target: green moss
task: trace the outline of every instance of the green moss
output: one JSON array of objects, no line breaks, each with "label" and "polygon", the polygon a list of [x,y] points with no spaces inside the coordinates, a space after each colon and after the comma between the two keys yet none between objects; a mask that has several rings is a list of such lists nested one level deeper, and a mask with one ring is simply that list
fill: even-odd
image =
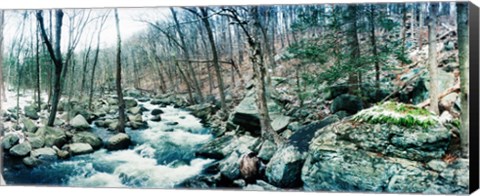
[{"label": "green moss", "polygon": [[386,102],[364,110],[363,110],[354,116],[353,120],[357,122],[365,122],[373,124],[392,124],[400,126],[409,127],[419,126],[425,128],[435,126],[439,124],[439,122],[436,116],[425,109],[417,107],[413,105],[406,104],[393,102]]}]

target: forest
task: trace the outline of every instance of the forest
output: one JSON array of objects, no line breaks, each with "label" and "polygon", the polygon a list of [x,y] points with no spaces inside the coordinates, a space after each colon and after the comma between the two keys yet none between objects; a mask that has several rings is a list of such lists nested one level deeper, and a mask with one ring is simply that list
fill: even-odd
[{"label": "forest", "polygon": [[209,189],[397,192],[401,193],[466,194],[469,188],[469,106],[469,47],[468,4],[463,2],[332,4],[241,6],[24,10],[0,10],[0,131],[2,162],[0,181],[3,185],[43,185],[89,187],[180,188]]}]

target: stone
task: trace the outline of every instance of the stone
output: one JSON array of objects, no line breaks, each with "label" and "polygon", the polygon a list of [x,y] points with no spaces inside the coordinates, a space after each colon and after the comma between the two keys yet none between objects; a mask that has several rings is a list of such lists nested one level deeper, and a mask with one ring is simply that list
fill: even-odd
[{"label": "stone", "polygon": [[447,95],[440,100],[440,106],[444,107],[445,108],[450,108],[454,106],[456,99],[457,101],[458,94],[456,93],[451,93]]},{"label": "stone", "polygon": [[16,134],[6,134],[2,140],[2,146],[5,150],[9,150],[11,148],[15,145],[18,144],[19,140],[19,136]]},{"label": "stone", "polygon": [[449,113],[451,112],[449,112],[445,110],[445,112],[444,110],[440,116],[439,121],[444,124],[450,122],[454,121],[453,120],[453,116]]},{"label": "stone", "polygon": [[155,115],[157,116],[153,116],[150,120],[156,122],[158,122],[162,120],[161,116],[159,115]]},{"label": "stone", "polygon": [[200,104],[194,105],[187,107],[187,110],[191,111],[191,114],[198,118],[203,119],[201,120],[206,120],[210,114],[211,114],[214,112],[214,108],[211,104],[203,103],[205,104]]},{"label": "stone", "polygon": [[302,185],[301,176],[301,172],[303,164],[305,160],[304,155],[297,150],[294,146],[289,145],[281,148],[275,153],[266,167],[266,172],[265,176],[270,184],[283,188],[291,188],[298,187]]},{"label": "stone", "polygon": [[95,134],[90,132],[82,131],[83,132],[78,132],[73,135],[72,140],[73,143],[86,143],[90,145],[95,150],[100,148],[103,146],[103,142],[101,138]]},{"label": "stone", "polygon": [[126,97],[124,97],[125,107],[128,108],[136,107],[138,105],[137,101],[132,98]]},{"label": "stone", "polygon": [[116,150],[127,149],[131,143],[130,138],[127,134],[123,133],[119,133],[109,138],[106,143],[105,147],[109,150]]},{"label": "stone", "polygon": [[338,111],[345,111],[351,114],[354,114],[363,109],[363,101],[359,97],[352,95],[348,94],[344,94],[335,98],[333,101],[330,109],[332,113],[336,113]]},{"label": "stone", "polygon": [[23,157],[29,154],[32,149],[32,148],[29,142],[25,142],[18,144],[10,148],[9,152],[12,156]]},{"label": "stone", "polygon": [[438,160],[431,160],[431,161],[427,163],[427,165],[430,169],[440,172],[444,171],[447,167],[447,165],[444,161]]},{"label": "stone", "polygon": [[41,127],[36,133],[36,137],[37,136],[44,138],[45,144],[46,147],[50,147],[55,146],[60,147],[64,145],[67,141],[67,136],[64,130],[59,129],[46,126],[43,126],[45,127]]},{"label": "stone", "polygon": [[30,136],[32,137],[28,137],[28,141],[29,141],[33,149],[35,149],[43,147],[45,144],[45,142],[43,138],[42,137],[34,136]]},{"label": "stone", "polygon": [[30,118],[34,120],[38,120],[39,118],[39,116],[35,107],[33,106],[25,106],[24,109],[25,116]]},{"label": "stone", "polygon": [[244,154],[250,152],[258,152],[260,144],[260,139],[250,136],[245,135],[240,137],[238,137],[231,135],[224,135],[223,137],[217,138],[206,144],[196,151],[196,156],[200,157],[216,159],[222,159],[228,156],[235,151],[239,153]]},{"label": "stone", "polygon": [[165,125],[170,126],[174,126],[180,124],[177,122],[166,122]]},{"label": "stone", "polygon": [[79,114],[74,117],[74,118],[69,121],[71,122],[69,122],[72,127],[79,130],[85,130],[90,129],[90,125],[87,121],[82,115]]},{"label": "stone", "polygon": [[239,167],[240,167],[239,160],[240,162],[240,155],[238,152],[234,151],[226,158],[219,162],[219,168],[221,175],[232,181],[237,179],[241,178]]},{"label": "stone", "polygon": [[114,120],[110,122],[109,122],[108,126],[108,130],[113,131],[117,130],[119,125],[118,122],[119,124],[118,120]]},{"label": "stone", "polygon": [[136,115],[137,114],[141,114],[141,107],[140,107],[136,106],[138,107],[133,107],[129,109],[128,110],[129,113]]},{"label": "stone", "polygon": [[271,123],[272,127],[275,131],[279,132],[283,130],[287,127],[290,122],[290,117],[282,115],[280,115],[278,116],[273,118]]},{"label": "stone", "polygon": [[128,115],[128,120],[131,122],[142,122],[143,120],[142,115],[138,114],[136,115]]},{"label": "stone", "polygon": [[26,157],[25,156],[22,160],[22,161],[25,165],[29,167],[33,167],[39,165],[40,163],[41,162],[37,159],[30,156]]},{"label": "stone", "polygon": [[23,130],[27,132],[34,133],[38,130],[38,128],[34,122],[30,119],[26,118],[23,118],[22,120],[24,127],[23,125]]},{"label": "stone", "polygon": [[259,158],[265,161],[269,161],[273,156],[277,150],[277,146],[271,141],[269,140],[265,140],[262,145],[259,152],[258,157]]},{"label": "stone", "polygon": [[50,157],[56,157],[57,155],[56,151],[52,148],[49,147],[46,147],[37,149],[31,151],[31,157],[35,158]]},{"label": "stone", "polygon": [[155,115],[153,116],[159,115],[164,113],[163,110],[159,109],[154,109],[151,111],[151,115]]},{"label": "stone", "polygon": [[64,146],[63,149],[68,149],[66,150],[70,152],[70,154],[75,155],[87,154],[92,152],[94,151],[91,145],[87,143],[73,143]]}]

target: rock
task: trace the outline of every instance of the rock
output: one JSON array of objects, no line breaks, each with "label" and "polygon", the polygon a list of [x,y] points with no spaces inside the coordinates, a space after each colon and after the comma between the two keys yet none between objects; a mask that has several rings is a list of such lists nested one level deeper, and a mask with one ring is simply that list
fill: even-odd
[{"label": "rock", "polygon": [[456,93],[451,93],[447,95],[440,100],[440,106],[446,109],[449,109],[454,106],[456,100],[458,96],[458,94]]},{"label": "rock", "polygon": [[65,145],[63,148],[70,152],[73,155],[77,155],[86,154],[90,153],[94,151],[91,145],[87,143],[73,143],[71,144]]},{"label": "rock", "polygon": [[128,120],[131,122],[142,122],[143,120],[142,115],[138,114],[136,115],[128,115]]},{"label": "rock", "polygon": [[23,157],[29,154],[32,149],[32,148],[29,142],[23,142],[23,143],[15,145],[11,148],[10,147],[9,153],[14,156]]},{"label": "rock", "polygon": [[[230,130],[235,130],[237,126],[244,130],[250,132],[254,136],[261,136],[260,128],[260,124],[258,111],[256,105],[256,101],[254,91],[249,91],[246,96],[239,104],[229,116],[228,125]],[[270,116],[273,120],[282,113],[282,107],[272,100],[269,100],[267,104],[268,106]]]},{"label": "rock", "polygon": [[301,172],[303,164],[305,160],[304,156],[293,146],[289,145],[279,149],[273,156],[269,162],[266,167],[266,176],[268,181],[275,186],[289,188],[298,187],[302,185],[301,176]]},{"label": "rock", "polygon": [[219,165],[220,173],[229,180],[232,181],[240,178],[240,172],[239,168],[240,166],[239,162],[240,160],[240,155],[238,152],[234,151],[226,158],[221,161],[220,161]]},{"label": "rock", "polygon": [[151,100],[151,99],[146,97],[143,97],[136,99],[140,102],[147,102]]},{"label": "rock", "polygon": [[159,109],[154,109],[151,111],[151,115],[155,115],[153,116],[159,115],[164,113],[163,110]]},{"label": "rock", "polygon": [[86,143],[90,145],[93,149],[98,149],[102,147],[103,146],[103,142],[101,138],[93,133],[84,131],[80,132],[78,132],[73,135],[72,140],[73,143]]},{"label": "rock", "polygon": [[446,123],[454,121],[453,120],[453,116],[449,113],[451,112],[445,111],[443,112],[442,113],[439,119],[441,123],[445,124]]},{"label": "rock", "polygon": [[141,107],[140,107],[136,106],[138,107],[133,107],[129,109],[128,110],[129,113],[136,115],[137,114],[141,114]]},{"label": "rock", "polygon": [[119,123],[118,120],[114,120],[110,122],[108,126],[108,128],[110,131],[114,131],[118,129],[119,124],[117,123]]},{"label": "rock", "polygon": [[44,139],[42,137],[34,136],[30,136],[32,137],[28,137],[28,141],[29,141],[33,149],[35,149],[43,147],[45,143]]},{"label": "rock", "polygon": [[124,90],[124,92],[125,96],[127,96],[135,98],[141,98],[142,96],[142,95],[141,91],[134,89],[128,89]]},{"label": "rock", "polygon": [[127,149],[131,143],[130,138],[127,134],[123,133],[119,133],[109,138],[106,143],[106,148],[109,150],[116,150]]},{"label": "rock", "polygon": [[18,144],[19,140],[19,138],[17,134],[6,134],[2,140],[2,146],[5,150],[9,150],[11,148],[15,145]]},{"label": "rock", "polygon": [[60,147],[64,145],[67,141],[67,136],[64,130],[59,129],[46,126],[45,127],[41,127],[36,133],[36,137],[37,136],[44,138],[45,144],[46,147],[50,147],[55,146]]},{"label": "rock", "polygon": [[124,96],[125,107],[128,108],[136,107],[138,105],[137,101],[131,98],[125,97]]},{"label": "rock", "polygon": [[33,167],[39,165],[40,163],[41,162],[37,159],[30,156],[26,157],[25,156],[22,160],[22,161],[25,165],[29,167]]},{"label": "rock", "polygon": [[320,129],[333,123],[339,121],[339,119],[334,115],[327,117],[320,121],[316,121],[301,127],[290,136],[288,140],[288,143],[296,147],[299,151],[304,152],[308,150],[310,141],[313,139],[316,134]]},{"label": "rock", "polygon": [[273,119],[271,124],[273,129],[278,132],[283,130],[287,127],[290,122],[290,117],[282,115],[280,115],[274,118]]},{"label": "rock", "polygon": [[447,167],[447,165],[444,161],[438,160],[431,160],[431,161],[427,163],[427,165],[430,169],[440,172],[444,171]]},{"label": "rock", "polygon": [[206,144],[196,151],[196,156],[200,157],[216,159],[222,159],[226,157],[232,153],[232,152],[236,151],[241,154],[244,154],[250,152],[257,152],[259,151],[258,147],[260,146],[260,139],[245,135],[240,137],[236,137],[232,135],[224,135],[223,137],[217,138]]},{"label": "rock", "polygon": [[260,149],[258,156],[261,159],[265,161],[269,161],[273,156],[276,151],[277,151],[277,147],[274,143],[269,140],[265,140],[267,141],[264,141],[261,148]]},{"label": "rock", "polygon": [[33,121],[27,118],[23,118],[22,120],[23,124],[24,125],[23,130],[27,132],[34,133],[38,130],[38,128]]},{"label": "rock", "polygon": [[160,115],[155,115],[157,116],[153,116],[150,120],[156,122],[158,122],[162,120]]},{"label": "rock", "polygon": [[294,122],[292,122],[288,124],[287,128],[293,132],[295,132],[301,128],[303,126],[299,123],[301,122],[296,121]]},{"label": "rock", "polygon": [[25,116],[30,118],[34,120],[38,120],[39,118],[39,114],[38,116],[37,111],[35,107],[33,106],[25,106],[24,109]]},{"label": "rock", "polygon": [[146,122],[130,122],[130,125],[133,130],[140,129],[144,129],[148,128],[148,123]]},{"label": "rock", "polygon": [[56,157],[57,155],[56,151],[53,148],[47,147],[43,148],[36,149],[31,151],[31,157],[36,158],[51,157]]},{"label": "rock", "polygon": [[69,121],[71,122],[69,122],[72,127],[79,130],[83,130],[90,129],[90,125],[87,121],[82,115],[79,114],[74,117],[74,118]]},{"label": "rock", "polygon": [[166,122],[165,125],[170,126],[174,126],[180,124],[177,122]]},{"label": "rock", "polygon": [[210,114],[212,114],[214,111],[214,107],[210,104],[206,104],[206,103],[204,104],[200,104],[194,105],[187,107],[187,110],[191,111],[191,114],[203,120],[206,120]]},{"label": "rock", "polygon": [[344,94],[335,98],[331,106],[331,112],[334,113],[342,110],[347,112],[351,114],[354,114],[363,109],[363,101],[359,97],[352,95],[348,94]]}]

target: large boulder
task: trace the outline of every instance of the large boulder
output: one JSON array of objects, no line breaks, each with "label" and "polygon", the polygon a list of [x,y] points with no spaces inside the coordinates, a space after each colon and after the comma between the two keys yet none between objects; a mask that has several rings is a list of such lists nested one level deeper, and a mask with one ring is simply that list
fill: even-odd
[{"label": "large boulder", "polygon": [[23,130],[27,132],[34,133],[36,132],[38,128],[34,122],[30,119],[26,118],[23,118],[22,120],[24,127],[23,125]]},{"label": "large boulder", "polygon": [[266,175],[268,182],[276,186],[284,188],[289,188],[298,187],[302,185],[301,176],[301,171],[303,164],[305,160],[304,155],[295,147],[291,145],[287,145],[279,149],[273,156],[270,161],[267,165],[266,170]]},{"label": "large boulder", "polygon": [[30,118],[34,120],[38,120],[39,118],[39,116],[35,107],[33,106],[25,106],[24,109],[25,116]]},{"label": "large boulder", "polygon": [[36,149],[31,151],[31,157],[39,159],[44,158],[56,157],[57,155],[56,151],[53,148],[47,147],[43,148]]},{"label": "large boulder", "polygon": [[155,115],[153,116],[159,115],[165,113],[160,109],[154,109],[151,111],[151,115]]},{"label": "large boulder", "polygon": [[279,117],[273,118],[273,119],[271,123],[273,129],[278,132],[281,131],[282,131],[289,125],[290,121],[290,117],[282,115],[277,116]]},{"label": "large boulder", "polygon": [[261,142],[259,138],[254,137],[245,135],[239,137],[231,135],[225,135],[216,139],[204,145],[196,151],[196,155],[200,157],[218,159],[222,159],[228,156],[235,151],[239,152],[240,154],[244,154],[252,151],[255,152],[259,152],[259,147]]},{"label": "large boulder", "polygon": [[69,154],[76,155],[87,154],[92,152],[94,151],[91,145],[87,143],[74,143],[66,145],[61,149],[65,149],[71,153]]},{"label": "large boulder", "polygon": [[45,142],[43,138],[42,137],[34,136],[30,136],[29,138],[28,136],[28,141],[29,141],[33,149],[42,148],[45,144]]},{"label": "large boulder", "polygon": [[129,108],[136,107],[138,104],[136,100],[132,98],[126,97],[124,99],[126,109],[127,108]]},{"label": "large boulder", "polygon": [[[439,161],[445,154],[446,149],[450,143],[450,132],[435,120],[436,116],[428,114],[418,108],[408,105],[386,103],[360,112],[351,119],[335,123],[318,130],[310,144],[302,170],[301,178],[304,184],[303,189],[310,191],[326,190],[331,191],[359,191],[429,193],[429,192],[449,194],[456,193],[466,193],[468,189],[468,183],[461,184],[457,181],[469,181],[454,173],[468,170],[468,166],[455,166],[456,170],[447,166]],[[447,174],[447,170],[453,172]]]},{"label": "large boulder", "polygon": [[187,110],[191,111],[191,114],[203,120],[205,120],[207,119],[209,115],[213,113],[215,108],[214,106],[210,104],[204,103],[205,104],[200,104],[194,105],[187,107]]},{"label": "large boulder", "polygon": [[85,143],[90,144],[93,149],[98,149],[102,147],[103,146],[103,142],[101,138],[95,134],[90,132],[82,131],[83,132],[78,132],[73,135],[72,140],[73,143]]},{"label": "large boulder", "polygon": [[23,157],[29,154],[32,149],[32,148],[29,142],[25,142],[18,144],[10,148],[9,153],[14,156]]},{"label": "large boulder", "polygon": [[[249,91],[246,96],[239,104],[230,115],[229,119],[228,124],[231,130],[235,130],[237,126],[238,126],[244,130],[249,132],[255,136],[261,136],[260,129],[260,124],[259,115],[258,111],[254,91]],[[279,116],[282,115],[282,106],[277,103],[271,99],[267,103],[270,116],[273,121]]]},{"label": "large boulder", "polygon": [[236,180],[234,179],[239,179],[241,176],[239,168],[240,166],[240,162],[241,154],[236,151],[233,151],[233,152],[229,154],[229,156],[221,161],[220,160],[219,167],[220,173],[227,179],[231,181]]},{"label": "large boulder", "polygon": [[349,113],[350,114],[354,114],[359,111],[363,109],[363,102],[360,97],[353,95],[348,94],[344,94],[339,96],[334,99],[330,109],[331,109],[332,113],[335,113],[339,111],[345,111]]},{"label": "large boulder", "polygon": [[69,122],[72,127],[79,130],[83,130],[90,129],[90,125],[87,121],[83,116],[79,114],[80,115],[75,116],[74,118],[69,121],[71,122]]},{"label": "large boulder", "polygon": [[3,137],[2,142],[2,146],[5,150],[9,150],[11,148],[19,142],[19,136],[16,134],[7,134]]},{"label": "large boulder", "polygon": [[106,142],[106,149],[111,150],[116,150],[127,149],[131,143],[130,138],[127,134],[123,133],[119,133],[109,138]]},{"label": "large boulder", "polygon": [[53,146],[62,147],[67,141],[67,136],[64,130],[57,128],[50,127],[46,126],[43,126],[45,127],[41,127],[36,133],[36,136],[42,137],[44,139],[46,148],[47,147],[51,147]]},{"label": "large boulder", "polygon": [[265,140],[262,145],[258,154],[258,158],[259,158],[265,161],[269,161],[273,156],[277,150],[277,148],[276,144],[269,140]]}]

